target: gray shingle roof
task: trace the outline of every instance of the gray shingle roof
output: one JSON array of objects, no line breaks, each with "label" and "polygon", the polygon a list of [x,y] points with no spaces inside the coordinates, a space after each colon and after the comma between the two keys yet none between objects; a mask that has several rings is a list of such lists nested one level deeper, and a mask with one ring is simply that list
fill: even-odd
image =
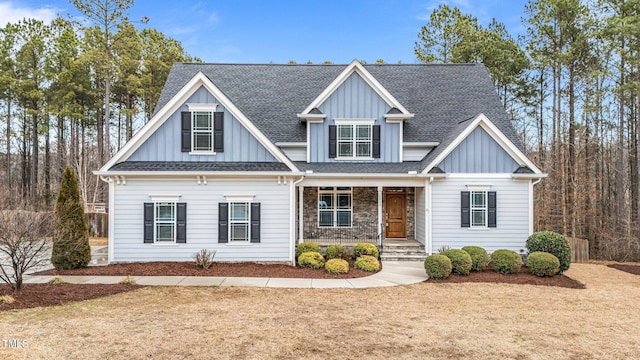
[{"label": "gray shingle roof", "polygon": [[[172,69],[155,109],[160,109],[196,74],[201,71],[273,142],[306,142],[305,124],[300,123],[296,115],[302,112],[348,65],[294,65],[256,64],[208,64],[176,63]],[[515,144],[521,148],[520,141],[494,89],[490,77],[483,64],[432,64],[380,65],[363,65],[408,111],[416,115],[404,124],[404,140],[408,142],[423,142],[434,141],[441,142],[457,128],[461,120],[483,113]]]},{"label": "gray shingle roof", "polygon": [[371,174],[380,173],[402,173],[406,174],[410,171],[421,172],[421,162],[417,161],[412,162],[394,163],[343,163],[338,162],[326,163],[317,163],[295,162],[293,163],[302,171],[311,170],[315,173],[346,173],[350,174],[363,173]]},{"label": "gray shingle roof", "polygon": [[264,171],[268,172],[275,171],[281,171],[285,172],[290,170],[285,164],[273,162],[254,162],[250,163],[244,162],[240,163],[232,162],[157,162],[135,161],[126,161],[117,164],[110,168],[110,171],[138,171],[147,172],[167,171],[222,172],[255,172]]}]

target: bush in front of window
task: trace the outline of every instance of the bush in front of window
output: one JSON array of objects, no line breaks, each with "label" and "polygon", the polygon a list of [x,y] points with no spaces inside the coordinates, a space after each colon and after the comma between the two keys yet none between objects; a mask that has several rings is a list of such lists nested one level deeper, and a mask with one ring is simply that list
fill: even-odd
[{"label": "bush in front of window", "polygon": [[204,269],[208,269],[213,263],[213,260],[215,256],[216,252],[215,250],[201,249],[201,250],[194,254],[193,256],[195,263],[196,267],[200,267]]},{"label": "bush in front of window", "polygon": [[429,278],[438,279],[444,279],[448,278],[452,271],[452,263],[450,259],[446,256],[441,254],[434,254],[427,257],[424,262],[424,267],[427,274]]},{"label": "bush in front of window", "polygon": [[369,255],[362,255],[356,259],[355,263],[355,267],[358,269],[370,272],[376,272],[380,270],[380,263],[376,257]]},{"label": "bush in front of window", "polygon": [[334,258],[328,260],[325,265],[325,270],[330,273],[333,274],[345,274],[349,272],[349,264],[346,260],[338,258]]},{"label": "bush in front of window", "polygon": [[550,231],[544,231],[540,232],[536,232],[529,237],[526,242],[526,246],[529,252],[547,252],[557,257],[560,263],[560,266],[557,274],[560,274],[569,269],[571,262],[571,249],[568,240],[563,235]]},{"label": "bush in front of window", "polygon": [[320,249],[318,245],[316,243],[312,242],[302,242],[304,243],[297,244],[296,247],[296,258],[298,258],[302,253],[307,252],[315,252],[320,253]]},{"label": "bush in front of window", "polygon": [[298,258],[298,266],[302,267],[314,269],[319,269],[323,268],[325,264],[325,260],[323,256],[318,252],[308,251],[310,252],[303,252]]},{"label": "bush in front of window", "polygon": [[353,251],[353,257],[356,259],[364,255],[365,255],[371,256],[378,260],[379,254],[378,248],[374,245],[369,243],[359,243],[354,246]]},{"label": "bush in front of window", "polygon": [[533,252],[528,255],[526,265],[530,273],[537,276],[542,277],[550,277],[554,276],[558,272],[560,265],[559,259],[552,254],[545,252]]},{"label": "bush in front of window", "polygon": [[332,259],[341,259],[348,260],[351,258],[351,254],[349,250],[343,246],[341,245],[331,245],[326,248],[325,256],[327,260]]},{"label": "bush in front of window", "polygon": [[478,246],[466,246],[461,249],[466,252],[470,255],[472,260],[472,264],[471,271],[479,272],[484,270],[486,268],[490,261],[487,251],[483,248]]},{"label": "bush in front of window", "polygon": [[459,249],[451,249],[443,252],[442,255],[446,256],[451,260],[452,268],[452,272],[461,275],[465,276],[469,275],[472,267],[472,259],[470,255],[466,251]]},{"label": "bush in front of window", "polygon": [[518,273],[522,265],[522,259],[520,255],[514,251],[506,249],[495,250],[491,255],[491,261],[493,264],[496,271],[502,274],[514,274]]}]

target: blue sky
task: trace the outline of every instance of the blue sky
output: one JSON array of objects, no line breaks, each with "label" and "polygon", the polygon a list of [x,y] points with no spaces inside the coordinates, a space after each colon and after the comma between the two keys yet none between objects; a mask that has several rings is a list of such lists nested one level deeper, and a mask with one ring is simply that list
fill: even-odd
[{"label": "blue sky", "polygon": [[[505,24],[514,37],[525,32],[520,19],[524,14],[525,0],[318,0],[229,0],[207,1],[175,0],[171,1],[137,0],[129,13],[130,19],[135,20],[147,15],[151,20],[147,25],[137,24],[138,27],[146,26],[156,28],[165,34],[181,41],[187,52],[208,62],[255,63],[285,63],[292,60],[302,63],[309,61],[317,63],[327,60],[337,63],[347,63],[354,59],[372,62],[379,58],[391,63],[416,63],[413,49],[420,27],[428,21],[429,14],[440,4],[456,5],[464,12],[476,16],[482,25],[488,24],[494,17]],[[0,26],[4,26],[8,21],[15,22],[24,17],[34,17],[47,21],[59,14],[65,16],[70,13],[77,16],[77,12],[67,0],[0,0]]]}]

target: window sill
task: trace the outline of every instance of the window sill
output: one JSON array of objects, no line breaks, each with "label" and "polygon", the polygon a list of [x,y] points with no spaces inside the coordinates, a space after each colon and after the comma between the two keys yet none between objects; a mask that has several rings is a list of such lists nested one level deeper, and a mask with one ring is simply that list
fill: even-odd
[{"label": "window sill", "polygon": [[206,151],[192,151],[187,154],[192,155],[217,155],[217,153],[216,152]]},{"label": "window sill", "polygon": [[238,246],[242,247],[243,246],[252,246],[256,243],[246,242],[239,243],[241,242],[237,242],[235,243],[227,243],[224,245],[229,246],[234,246],[232,247]]},{"label": "window sill", "polygon": [[488,227],[469,227],[468,230],[471,231],[488,231],[492,228]]},{"label": "window sill", "polygon": [[336,157],[335,160],[338,161],[372,161],[376,159],[372,157],[371,157]]},{"label": "window sill", "polygon": [[181,245],[181,244],[173,242],[169,243],[161,243],[153,242],[155,243],[151,244],[152,246],[156,247],[177,247]]}]

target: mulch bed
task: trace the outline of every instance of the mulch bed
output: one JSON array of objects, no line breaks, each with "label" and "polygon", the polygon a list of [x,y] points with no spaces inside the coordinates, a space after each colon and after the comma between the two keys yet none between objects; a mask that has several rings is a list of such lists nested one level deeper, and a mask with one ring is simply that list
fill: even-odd
[{"label": "mulch bed", "polygon": [[263,277],[286,278],[308,278],[331,279],[357,278],[372,275],[373,273],[355,269],[352,261],[350,265],[350,271],[346,274],[335,275],[327,272],[322,269],[318,270],[290,266],[283,264],[232,263],[215,263],[208,269],[195,267],[194,262],[149,262],[145,263],[128,263],[97,266],[73,270],[50,270],[37,273],[37,275],[89,275],[112,276],[199,276],[226,277]]},{"label": "mulch bed", "polygon": [[636,275],[640,275],[640,265],[619,264],[607,264],[608,267],[623,271],[629,273]]},{"label": "mulch bed", "polygon": [[71,284],[66,283],[57,285],[47,284],[25,284],[20,292],[14,293],[12,289],[6,284],[0,285],[0,295],[11,295],[16,301],[12,303],[0,303],[0,311],[38,307],[55,306],[74,301],[81,301],[98,298],[138,289],[142,287],[138,285],[110,284]]},{"label": "mulch bed", "polygon": [[428,279],[427,282],[438,283],[461,283],[470,282],[493,283],[526,284],[529,285],[536,285],[553,286],[577,289],[583,289],[587,287],[578,281],[570,278],[564,275],[558,275],[551,277],[539,277],[531,274],[525,266],[522,266],[519,273],[507,275],[498,273],[494,271],[490,267],[481,272],[472,272],[467,276],[452,274],[446,279]]}]

